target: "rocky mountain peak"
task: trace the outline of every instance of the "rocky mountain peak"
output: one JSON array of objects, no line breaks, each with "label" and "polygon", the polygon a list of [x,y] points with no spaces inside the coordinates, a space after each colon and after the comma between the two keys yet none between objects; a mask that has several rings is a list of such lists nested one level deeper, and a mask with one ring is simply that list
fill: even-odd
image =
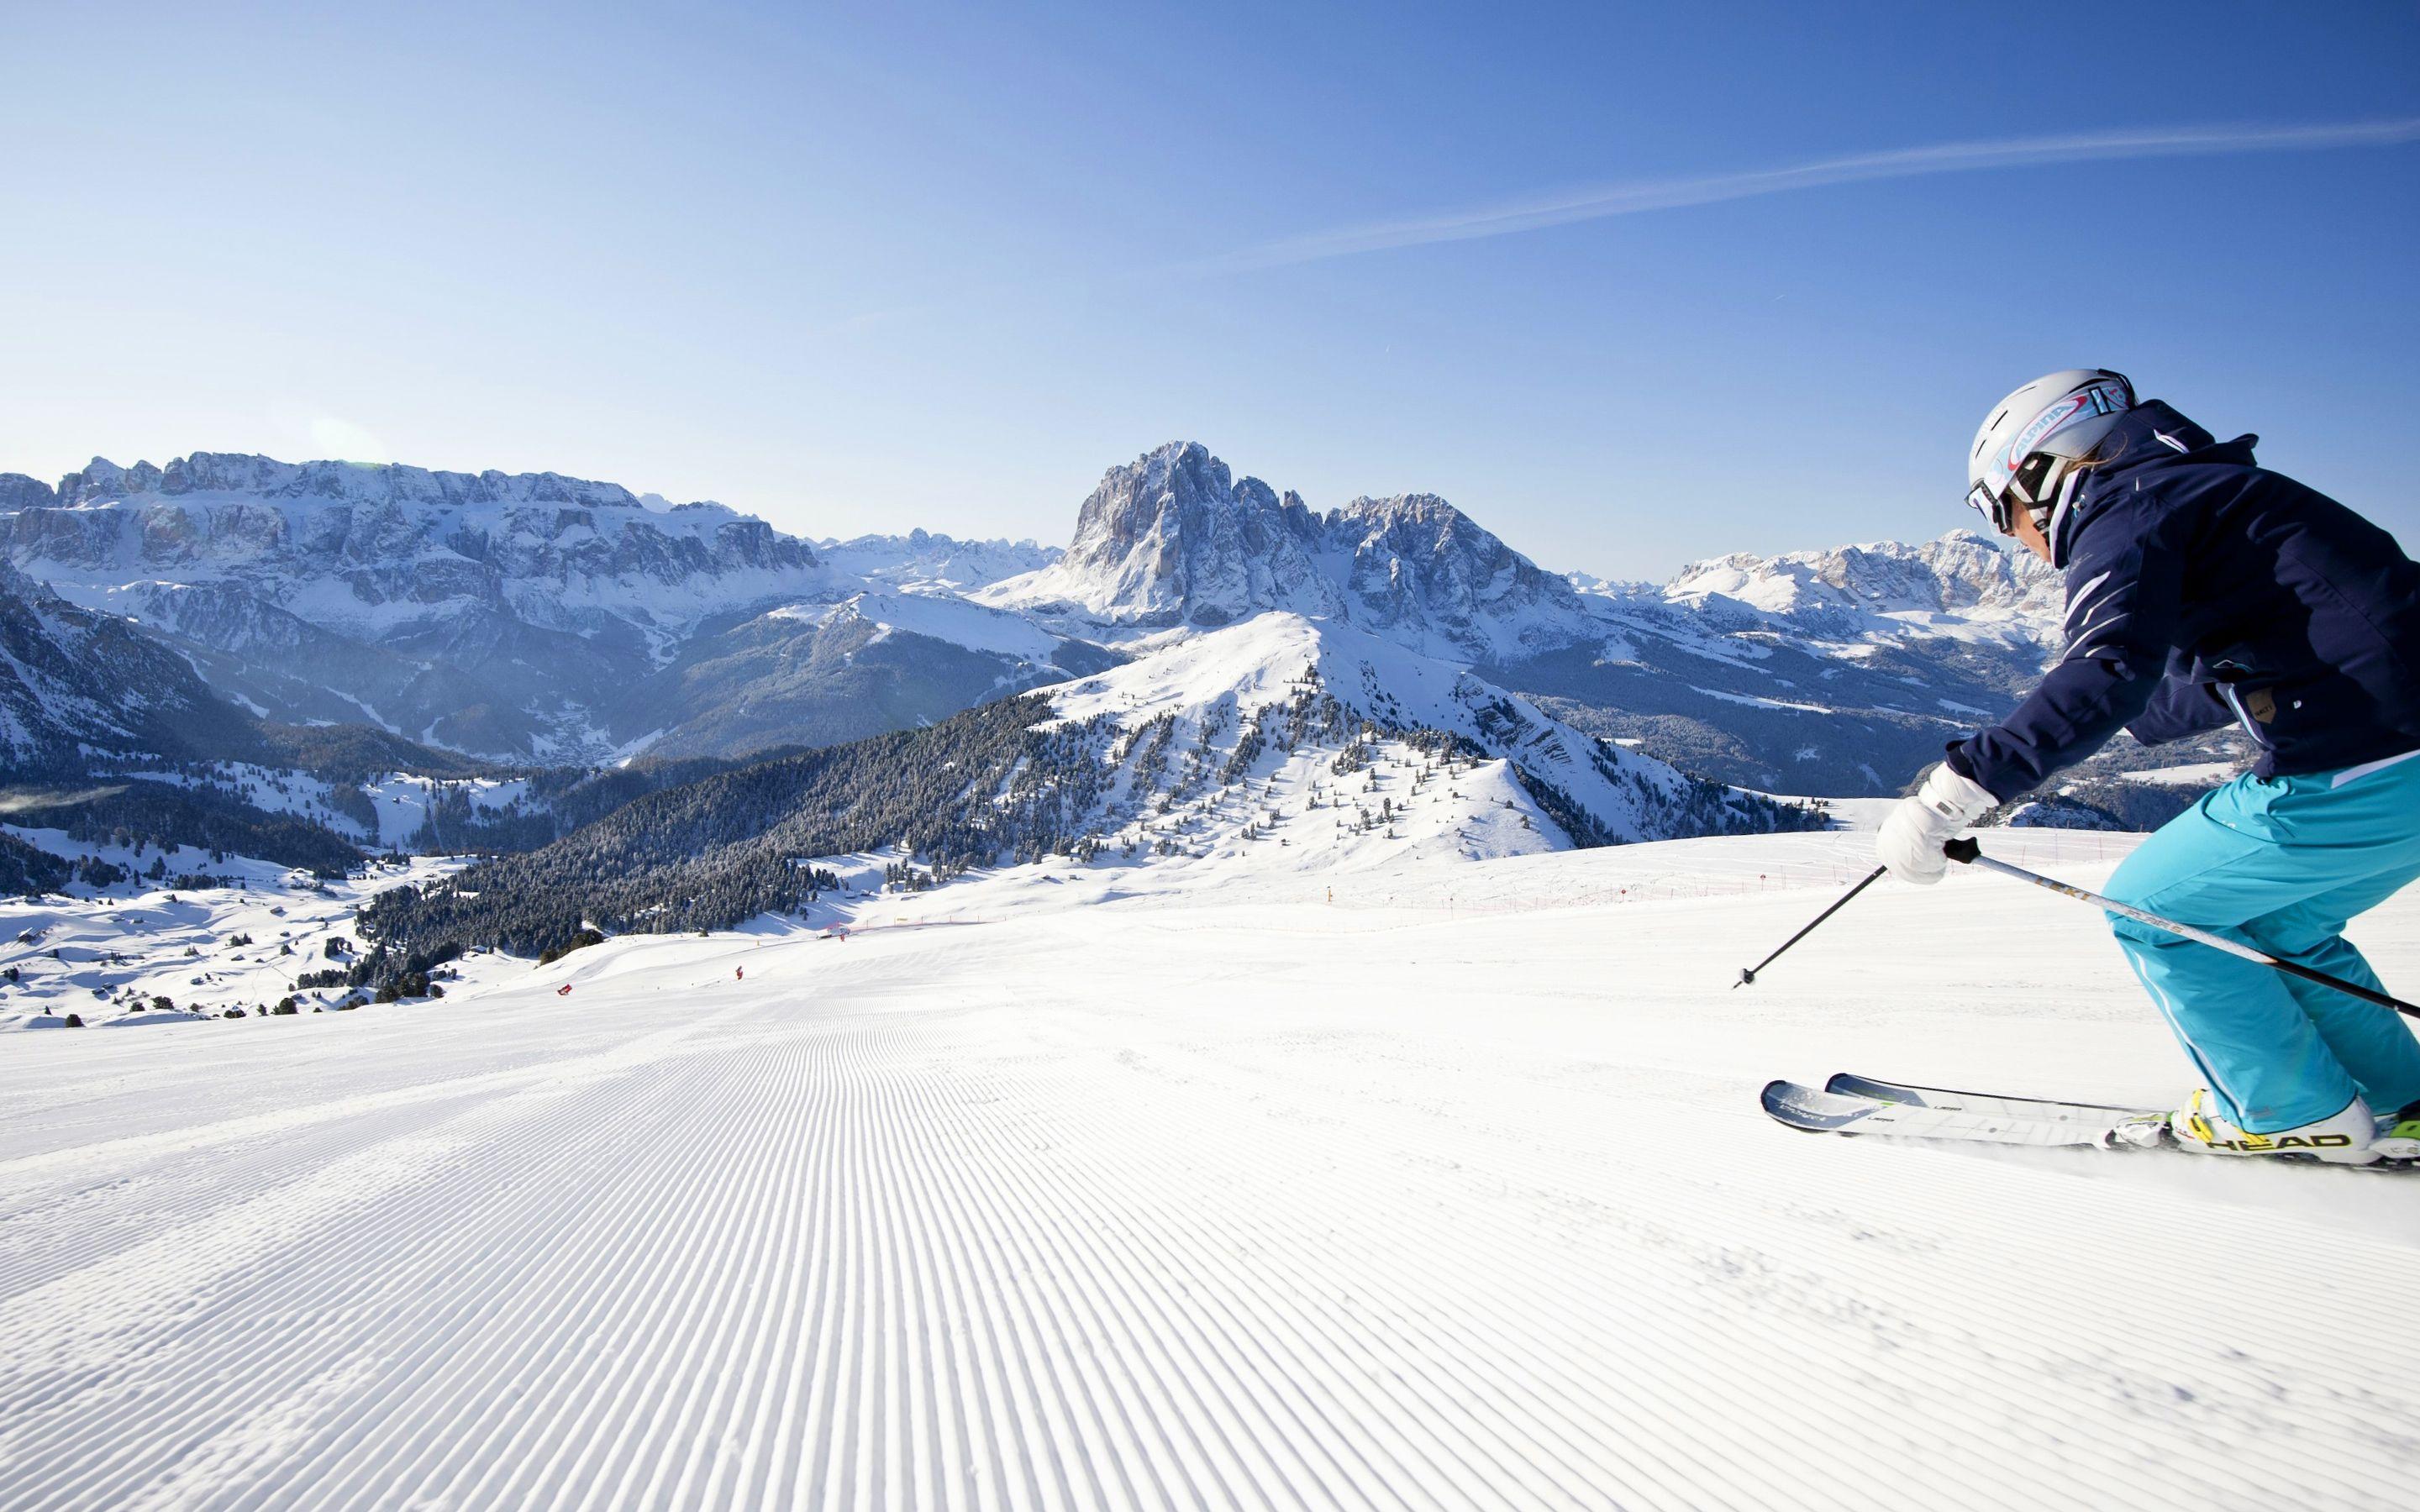
[{"label": "rocky mountain peak", "polygon": [[1584,639],[1589,632],[1587,612],[1568,580],[1544,571],[1438,495],[1405,493],[1386,499],[1359,498],[1330,513],[1326,522],[1332,548],[1351,555],[1348,583],[1361,622],[1381,626],[1413,626],[1442,633],[1444,640],[1492,658]]},{"label": "rocky mountain peak", "polygon": [[1542,570],[1439,496],[1361,497],[1319,517],[1291,489],[1280,496],[1254,476],[1239,477],[1199,442],[1171,442],[1109,471],[1080,508],[1074,543],[1056,567],[1000,584],[993,601],[1140,628],[1217,627],[1271,609],[1351,622],[1438,655],[1490,660],[1588,638],[1590,616],[1568,582]]},{"label": "rocky mountain peak", "polygon": [[50,486],[27,475],[17,473],[0,473],[0,511],[9,511],[54,506],[57,502],[56,493]]},{"label": "rocky mountain peak", "polygon": [[1227,464],[1198,442],[1171,441],[1125,465],[1109,469],[1080,507],[1067,560],[1088,569],[1116,567],[1139,547],[1150,541],[1173,548],[1189,536],[1206,540],[1226,531],[1230,517],[1240,517],[1248,527],[1284,514],[1286,505],[1258,478],[1235,479]]},{"label": "rocky mountain peak", "polygon": [[1075,534],[1065,556],[1051,572],[1051,590],[1111,623],[1150,626],[1226,625],[1263,609],[1283,608],[1312,611],[1331,607],[1327,591],[1308,555],[1316,539],[1314,521],[1298,499],[1283,500],[1257,477],[1234,478],[1227,465],[1198,442],[1174,441],[1109,471],[1079,509]]}]

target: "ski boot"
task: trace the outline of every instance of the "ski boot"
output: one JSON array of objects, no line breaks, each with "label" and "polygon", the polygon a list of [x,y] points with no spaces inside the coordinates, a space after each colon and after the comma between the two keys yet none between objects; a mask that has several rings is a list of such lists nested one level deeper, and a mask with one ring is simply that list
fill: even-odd
[{"label": "ski boot", "polygon": [[2416,1101],[2394,1114],[2378,1118],[2378,1134],[2370,1148],[2383,1159],[2400,1162],[2420,1163],[2420,1101]]},{"label": "ski boot", "polygon": [[[2111,1142],[2150,1149],[2165,1144],[2195,1153],[2243,1156],[2263,1156],[2346,1165],[2370,1165],[2396,1151],[2376,1149],[2380,1126],[2366,1103],[2358,1098],[2332,1118],[2264,1134],[2242,1130],[2226,1118],[2208,1088],[2197,1089],[2184,1107],[2172,1113],[2138,1115],[2122,1120],[2111,1131]],[[2408,1130],[2415,1152],[2420,1152],[2420,1119],[2410,1125],[2397,1123],[2397,1130]]]}]

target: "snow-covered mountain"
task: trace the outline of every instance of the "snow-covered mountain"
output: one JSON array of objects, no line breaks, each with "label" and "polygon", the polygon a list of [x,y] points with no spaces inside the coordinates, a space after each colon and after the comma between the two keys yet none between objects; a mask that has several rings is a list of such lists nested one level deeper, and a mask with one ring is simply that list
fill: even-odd
[{"label": "snow-covered mountain", "polygon": [[1206,865],[1218,871],[1351,870],[1426,856],[1478,857],[1683,837],[1821,828],[1822,813],[1684,775],[1653,758],[1585,735],[1468,670],[1352,625],[1271,610],[1219,628],[1171,632],[1116,666],[916,728],[801,755],[783,755],[647,795],[549,845],[474,868],[437,887],[384,897],[363,919],[384,962],[492,945],[529,954],[566,946],[582,931],[682,933],[797,912],[869,853],[887,856],[892,885],[913,890],[970,872],[1068,858],[1110,876],[1126,868]]},{"label": "snow-covered mountain", "polygon": [[[1270,610],[1225,627],[1170,637],[1138,658],[1099,674],[1042,690],[1058,720],[1091,733],[1112,773],[1088,825],[1101,847],[1208,857],[1274,836],[1305,866],[1396,859],[1407,855],[1491,856],[1686,836],[1810,827],[1813,815],[1688,776],[1657,760],[1582,733],[1474,673],[1466,663],[1432,656],[1357,626]],[[1427,778],[1385,785],[1366,769],[1385,761]]]},{"label": "snow-covered mountain", "polygon": [[[2059,573],[2033,556],[2001,550],[1979,532],[1958,529],[1916,547],[1883,542],[1766,557],[1742,553],[1688,564],[1653,594],[1667,603],[1711,610],[1744,605],[1769,623],[1838,642],[1914,633],[2041,646],[2055,640],[2063,605]],[[1637,594],[1607,586],[1597,593],[1618,603]]]},{"label": "snow-covered mountain", "polygon": [[1271,610],[1350,624],[1418,650],[1473,659],[1498,659],[1591,639],[1590,615],[1569,582],[1539,567],[1433,494],[1359,499],[1320,517],[1291,490],[1281,496],[1256,477],[1239,478],[1198,442],[1171,442],[1109,471],[1080,508],[1072,545],[1056,564],[984,589],[981,599],[1050,621],[1114,633],[1229,625]]},{"label": "snow-covered mountain", "polygon": [[830,594],[845,587],[805,544],[719,504],[650,505],[621,486],[550,474],[475,473],[197,453],[162,467],[95,462],[52,489],[25,477],[7,479],[0,553],[72,602],[136,617],[193,656],[218,686],[264,712],[297,720],[359,719],[461,749],[530,758],[590,755],[613,743],[595,714],[613,694],[661,664],[708,618],[776,600]]},{"label": "snow-covered mountain", "polygon": [[895,592],[871,586],[837,602],[790,602],[728,625],[709,625],[684,644],[672,661],[601,707],[603,720],[658,756],[738,754],[773,747],[828,745],[935,722],[980,703],[1107,667],[1118,657],[1096,645],[1053,633],[1028,618],[978,604],[936,588]]},{"label": "snow-covered mountain", "polygon": [[155,753],[186,760],[250,750],[252,720],[212,693],[185,660],[119,619],[69,604],[4,563],[0,563],[0,764],[19,773],[73,772],[92,762]]},{"label": "snow-covered mountain", "polygon": [[1225,464],[1196,443],[1171,443],[1109,472],[1082,506],[1069,552],[1051,567],[998,582],[974,595],[1094,641],[1148,644],[1168,634],[1233,625],[1273,611],[1356,628],[1411,650],[1467,665],[1497,686],[1545,698],[1549,711],[1588,732],[1631,742],[1700,774],[1772,791],[1848,795],[1893,791],[1946,740],[2005,709],[2056,643],[2060,594],[2055,573],[1962,530],[1915,547],[1885,543],[1771,557],[1738,555],[1689,565],[1665,585],[1622,584],[1545,572],[1443,500],[1426,494],[1357,500],[1324,515]]},{"label": "snow-covered mountain", "polygon": [[904,535],[865,534],[846,541],[827,538],[814,544],[823,562],[841,573],[886,587],[967,593],[1003,579],[1047,567],[1064,555],[1062,548],[1027,540],[959,540],[916,528]]},{"label": "snow-covered mountain", "polygon": [[0,476],[0,555],[76,604],[126,615],[187,657],[217,691],[265,717],[302,723],[364,721],[454,750],[526,762],[594,760],[627,751],[722,753],[841,740],[939,719],[979,702],[1094,671],[1169,640],[1276,613],[1362,633],[1542,701],[1544,712],[1723,780],[1790,793],[1890,792],[1946,739],[2005,708],[2056,641],[2055,575],[1962,531],[1913,548],[1890,543],[1692,563],[1665,585],[1621,584],[1544,570],[1441,498],[1360,498],[1321,514],[1189,442],[1171,442],[1108,472],[1078,510],[1069,548],[913,532],[811,545],[715,503],[682,504],[556,473],[463,473],[198,453],[161,468],[96,462],[56,486]]},{"label": "snow-covered mountain", "polygon": [[549,473],[474,473],[197,453],[161,467],[96,461],[54,487],[16,474],[0,478],[0,554],[72,602],[131,619],[185,656],[222,692],[260,715],[300,723],[363,721],[453,749],[517,761],[576,762],[638,749],[693,754],[838,741],[940,718],[979,702],[1105,666],[1105,654],[955,594],[1056,561],[1058,550],[1026,542],[962,542],[919,531],[816,548],[714,502],[675,504],[613,485]]},{"label": "snow-covered mountain", "polygon": [[45,501],[32,480],[17,479],[5,543],[9,559],[61,589],[94,581],[114,589],[145,570],[164,581],[240,583],[334,631],[385,640],[460,611],[507,612],[537,628],[583,634],[675,635],[706,614],[823,583],[814,550],[758,520],[709,501],[652,508],[622,486],[545,473],[447,472],[403,466],[318,462],[288,464],[259,456],[197,453],[167,465],[121,468],[101,459],[65,478]]},{"label": "snow-covered mountain", "polygon": [[1637,743],[1692,771],[1770,791],[1846,795],[1894,792],[1946,742],[2001,715],[2037,676],[2060,643],[2061,586],[2055,570],[1962,529],[1918,546],[1885,542],[1768,557],[1742,554],[1689,564],[1666,584],[1621,584],[1571,575],[1601,628],[1596,644],[1551,651],[1488,670],[1585,730]]}]

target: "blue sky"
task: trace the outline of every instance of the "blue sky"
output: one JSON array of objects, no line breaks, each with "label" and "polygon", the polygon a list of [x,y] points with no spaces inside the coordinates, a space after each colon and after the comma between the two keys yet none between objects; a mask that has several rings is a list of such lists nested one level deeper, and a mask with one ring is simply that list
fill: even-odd
[{"label": "blue sky", "polygon": [[[1646,578],[1699,556],[1933,534],[1958,521],[1963,452],[1985,405],[2046,368],[2105,363],[2222,433],[2261,432],[2264,459],[2364,508],[2420,548],[2420,487],[2405,460],[2420,405],[2420,9],[2409,5],[1434,7],[1118,4],[1047,7],[31,7],[1,8],[0,468],[52,478],[98,453],[124,462],[209,448],[579,473],[684,499],[711,496],[811,535],[924,527],[1062,540],[1102,469],[1182,436],[1323,508],[1362,492],[1437,491],[1548,565]],[[2329,146],[2188,152],[2107,143],[2309,130]],[[1898,177],[1805,166],[1947,148],[1962,168]],[[2102,143],[2101,157],[2007,163],[2050,137]]]}]

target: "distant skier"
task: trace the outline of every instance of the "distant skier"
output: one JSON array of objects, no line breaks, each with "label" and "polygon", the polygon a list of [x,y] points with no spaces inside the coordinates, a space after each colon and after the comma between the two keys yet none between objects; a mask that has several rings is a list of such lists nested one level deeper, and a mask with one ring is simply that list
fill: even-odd
[{"label": "distant skier", "polygon": [[744,966],[735,966],[735,980],[744,981]]},{"label": "distant skier", "polygon": [[[1942,845],[1985,813],[2097,750],[2122,728],[2150,745],[2239,723],[2260,751],[2255,770],[2215,790],[2146,841],[2112,877],[2111,897],[2376,989],[2378,979],[2341,930],[2420,874],[2420,574],[2390,533],[2311,488],[2255,465],[2252,435],[2223,443],[2160,400],[2137,401],[2126,378],[2104,370],[2067,370],[2023,386],[1990,412],[1970,454],[1968,504],[2066,576],[2066,650],[2035,691],[2000,724],[1955,744],[1883,825],[1877,855],[1902,880],[1931,884],[1947,871]],[[2129,962],[2209,1085],[2175,1113],[2128,1125],[2127,1137],[2239,1156],[2300,1150],[2355,1165],[2420,1142],[2420,1043],[2394,1011],[2111,915]]]}]

